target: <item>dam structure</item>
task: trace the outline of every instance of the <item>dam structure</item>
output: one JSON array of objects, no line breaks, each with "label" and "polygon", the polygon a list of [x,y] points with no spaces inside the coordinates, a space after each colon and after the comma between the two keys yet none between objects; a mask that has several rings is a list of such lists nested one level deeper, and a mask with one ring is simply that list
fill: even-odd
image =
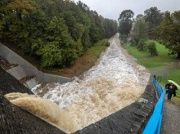
[{"label": "dam structure", "polygon": [[[55,133],[59,134],[64,133],[77,133],[86,134],[95,133],[129,134],[142,133],[143,130],[153,110],[157,100],[157,95],[154,87],[151,82],[150,73],[143,67],[137,64],[134,59],[125,52],[120,46],[118,36],[116,36],[110,40],[110,45],[94,66],[79,78],[69,79],[71,78],[64,78],[65,81],[61,82],[57,81],[52,81],[53,77],[50,82],[46,79],[47,84],[42,87],[40,85],[44,78],[36,78],[35,73],[24,74],[31,77],[27,81],[31,78],[34,79],[34,86],[27,86],[27,84],[22,83],[22,78],[16,76],[23,74],[18,72],[19,69],[14,70],[14,76],[8,70],[18,66],[19,63],[10,63],[13,61],[9,61],[8,56],[0,53],[1,58],[0,63],[1,67],[0,72],[2,77],[0,79],[0,92],[1,96],[0,99],[1,109],[0,114],[3,119],[0,124],[0,130],[5,133],[27,133],[32,131],[32,133],[42,133],[42,128],[44,133]],[[52,113],[55,119],[57,114],[60,119],[56,122],[51,120],[52,122],[48,121],[51,117],[43,119],[43,115],[36,113],[43,113],[41,112],[36,112],[28,111],[29,108],[25,107],[19,100],[24,97],[23,101],[24,102],[29,99],[34,100],[37,98],[43,99],[49,101],[49,104],[53,103],[58,107],[56,112],[54,108],[47,112]],[[24,96],[22,95],[15,96],[8,100],[3,95],[16,92],[28,94]],[[12,64],[5,68],[5,63]],[[19,129],[14,129],[17,124]],[[12,101],[21,103],[11,104],[14,102]],[[33,123],[36,119],[38,123]],[[32,106],[37,107],[34,103]],[[42,108],[37,110],[43,110]]]}]

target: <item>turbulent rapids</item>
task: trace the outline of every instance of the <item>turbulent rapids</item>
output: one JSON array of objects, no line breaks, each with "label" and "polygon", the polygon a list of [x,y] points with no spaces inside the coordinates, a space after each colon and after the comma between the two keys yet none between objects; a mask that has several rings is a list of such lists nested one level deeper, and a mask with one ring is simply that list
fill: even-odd
[{"label": "turbulent rapids", "polygon": [[[48,120],[53,124],[57,126],[63,130],[68,133],[74,132],[87,126],[123,108],[137,100],[139,96],[143,93],[149,79],[150,75],[145,69],[145,68],[135,63],[134,59],[133,59],[120,47],[120,43],[117,36],[110,40],[111,45],[101,57],[98,61],[97,64],[84,74],[80,79],[75,77],[74,81],[63,84],[55,83],[50,83],[46,84],[43,88],[38,88],[39,84],[31,90],[35,93],[35,95],[44,98],[43,103],[34,102],[28,101],[28,103],[34,103],[31,107],[37,107],[35,105],[46,105],[47,102],[51,104],[47,104],[52,108],[47,108],[43,109],[43,106],[38,109],[30,110],[24,106],[26,110],[30,111],[39,116],[44,117],[42,112],[38,115],[38,112],[33,111],[43,110],[48,113],[52,114],[48,115],[57,120],[56,122],[51,121],[50,119],[51,117],[45,119]],[[18,105],[22,107],[23,104],[18,104],[17,97],[11,98],[15,99],[14,104]],[[57,104],[58,108],[55,105],[54,110],[51,105],[52,101]],[[40,99],[35,97],[29,97],[31,99]],[[28,96],[25,95],[27,98],[22,101],[24,102],[27,100]],[[51,102],[46,101],[50,100]]]}]

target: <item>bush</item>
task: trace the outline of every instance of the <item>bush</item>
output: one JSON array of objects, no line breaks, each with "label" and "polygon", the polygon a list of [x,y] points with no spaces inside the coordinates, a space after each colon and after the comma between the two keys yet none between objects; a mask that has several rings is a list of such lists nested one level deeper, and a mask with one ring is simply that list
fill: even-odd
[{"label": "bush", "polygon": [[151,56],[158,56],[158,54],[155,42],[153,41],[149,42],[147,44],[147,49]]},{"label": "bush", "polygon": [[137,46],[138,50],[143,51],[146,49],[146,40],[144,39],[142,39],[138,42]]}]

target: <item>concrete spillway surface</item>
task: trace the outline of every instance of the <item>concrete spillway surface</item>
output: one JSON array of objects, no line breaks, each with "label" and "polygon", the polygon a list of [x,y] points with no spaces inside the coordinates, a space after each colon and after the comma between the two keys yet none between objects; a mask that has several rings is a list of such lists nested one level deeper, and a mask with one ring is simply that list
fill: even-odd
[{"label": "concrete spillway surface", "polygon": [[[57,119],[56,124],[59,128],[68,133],[72,133],[100,120],[105,117],[129,105],[138,99],[139,97],[144,91],[149,80],[150,74],[142,66],[138,65],[131,59],[124,55],[121,49],[117,40],[112,40],[110,46],[107,50],[101,57],[95,66],[85,73],[81,79],[77,78],[76,77],[74,81],[63,84],[55,83],[50,83],[46,84],[43,88],[37,88],[39,85],[32,89],[32,90],[36,95],[49,100],[57,104],[59,107],[49,109],[53,117]],[[39,108],[43,108],[43,106]],[[55,117],[57,114],[57,118]]]}]

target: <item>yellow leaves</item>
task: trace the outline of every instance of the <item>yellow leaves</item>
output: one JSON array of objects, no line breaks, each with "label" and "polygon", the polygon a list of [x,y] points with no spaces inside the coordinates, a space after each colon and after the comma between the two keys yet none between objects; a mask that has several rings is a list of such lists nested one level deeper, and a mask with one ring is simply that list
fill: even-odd
[{"label": "yellow leaves", "polygon": [[11,2],[7,5],[7,9],[14,10],[21,10],[22,12],[22,13],[26,14],[31,11],[36,9],[36,6],[33,0],[15,0]]}]

